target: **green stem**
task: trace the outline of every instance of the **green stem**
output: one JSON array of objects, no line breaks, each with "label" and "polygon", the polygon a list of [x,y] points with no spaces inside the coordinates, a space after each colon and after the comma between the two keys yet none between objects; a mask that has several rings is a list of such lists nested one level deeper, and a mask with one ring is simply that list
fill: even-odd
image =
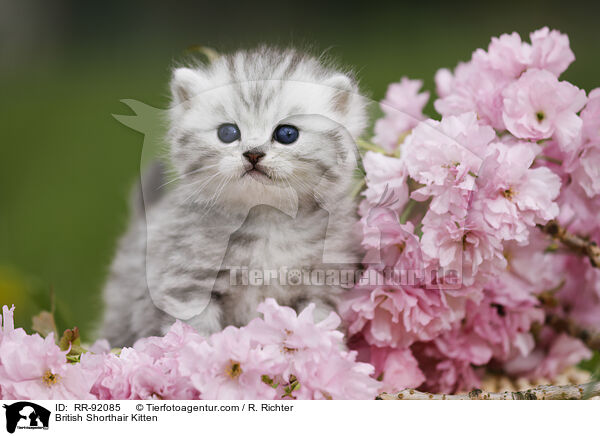
[{"label": "green stem", "polygon": [[544,160],[558,165],[562,165],[563,163],[563,161],[559,159],[549,156],[544,155],[540,155],[536,157],[536,160]]},{"label": "green stem", "polygon": [[382,148],[370,142],[360,138],[357,140],[357,144],[360,150],[371,151],[377,152],[383,154],[387,154],[385,150]]},{"label": "green stem", "polygon": [[408,220],[413,209],[417,202],[413,199],[409,199],[409,201],[407,205],[404,209],[399,219],[400,223],[401,224],[405,224]]},{"label": "green stem", "polygon": [[357,197],[360,192],[362,191],[366,184],[366,180],[363,178],[362,178],[351,191],[351,198],[353,198]]}]

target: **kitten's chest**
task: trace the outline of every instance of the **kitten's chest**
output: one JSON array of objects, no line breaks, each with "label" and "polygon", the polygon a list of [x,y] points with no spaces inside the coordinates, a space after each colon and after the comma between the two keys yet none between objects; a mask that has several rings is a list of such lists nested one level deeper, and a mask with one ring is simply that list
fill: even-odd
[{"label": "kitten's chest", "polygon": [[266,220],[249,220],[230,236],[224,264],[230,266],[254,268],[303,268],[321,262],[327,223],[317,219],[311,221],[277,217],[280,219]]}]

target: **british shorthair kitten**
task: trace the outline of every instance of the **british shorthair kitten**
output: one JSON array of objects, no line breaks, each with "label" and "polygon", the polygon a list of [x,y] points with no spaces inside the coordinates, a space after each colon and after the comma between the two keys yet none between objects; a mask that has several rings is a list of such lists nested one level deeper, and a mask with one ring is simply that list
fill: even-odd
[{"label": "british shorthair kitten", "polygon": [[242,326],[257,316],[256,307],[269,296],[299,311],[311,302],[316,304],[315,316],[323,318],[333,310],[344,289],[335,271],[354,270],[359,260],[359,241],[355,226],[356,208],[350,194],[357,157],[355,141],[367,124],[366,101],[351,76],[314,57],[295,50],[263,48],[220,56],[210,64],[174,70],[171,84],[172,102],[169,112],[169,159],[177,177],[151,204],[146,203],[145,215],[134,219],[119,245],[104,292],[105,314],[100,334],[115,346],[128,346],[141,337],[163,334],[176,318],[184,320],[203,334],[212,334],[229,325]]}]

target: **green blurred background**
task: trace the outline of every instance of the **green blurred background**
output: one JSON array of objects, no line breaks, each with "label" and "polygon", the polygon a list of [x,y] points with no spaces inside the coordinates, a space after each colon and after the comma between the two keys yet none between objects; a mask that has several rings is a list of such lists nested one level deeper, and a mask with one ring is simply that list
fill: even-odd
[{"label": "green blurred background", "polygon": [[143,137],[119,123],[110,115],[130,113],[120,100],[132,98],[163,109],[166,105],[170,66],[183,57],[186,48],[197,43],[225,51],[262,42],[313,46],[317,52],[328,49],[330,54],[357,70],[363,87],[375,99],[381,99],[388,84],[404,75],[424,79],[426,88],[433,89],[433,73],[440,67],[454,67],[459,60],[467,60],[474,49],[487,46],[491,36],[516,30],[525,38],[529,32],[547,24],[569,34],[577,60],[563,77],[588,90],[600,86],[599,34],[597,28],[600,3],[534,1],[515,3],[464,2],[360,3],[305,0],[288,4],[277,2],[238,4],[220,1],[100,1],[0,0],[0,304],[16,304],[18,324],[29,328],[32,314],[49,307],[50,289],[54,290],[61,329],[77,325],[89,334],[101,311],[100,292],[117,238],[124,229],[128,214],[127,201],[132,184],[138,176]]}]

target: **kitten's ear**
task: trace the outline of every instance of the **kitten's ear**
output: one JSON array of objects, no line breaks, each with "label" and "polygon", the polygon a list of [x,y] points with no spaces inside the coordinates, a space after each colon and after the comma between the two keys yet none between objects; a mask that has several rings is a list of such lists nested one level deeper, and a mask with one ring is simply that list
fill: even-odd
[{"label": "kitten's ear", "polygon": [[358,93],[358,88],[353,79],[344,74],[338,73],[325,80],[325,85],[331,89],[333,93],[333,106],[336,111],[342,113],[346,113],[348,109],[348,105],[350,102],[352,93]]},{"label": "kitten's ear", "polygon": [[359,86],[354,78],[346,74],[338,73],[325,80],[324,84],[331,89],[332,109],[345,119],[344,124],[355,138],[361,135],[367,124],[367,116],[366,111],[367,101],[360,93]]},{"label": "kitten's ear", "polygon": [[171,89],[173,105],[182,105],[186,108],[188,108],[190,104],[190,100],[201,92],[201,85],[202,79],[200,75],[197,71],[187,68],[178,68],[173,71],[171,83]]}]

